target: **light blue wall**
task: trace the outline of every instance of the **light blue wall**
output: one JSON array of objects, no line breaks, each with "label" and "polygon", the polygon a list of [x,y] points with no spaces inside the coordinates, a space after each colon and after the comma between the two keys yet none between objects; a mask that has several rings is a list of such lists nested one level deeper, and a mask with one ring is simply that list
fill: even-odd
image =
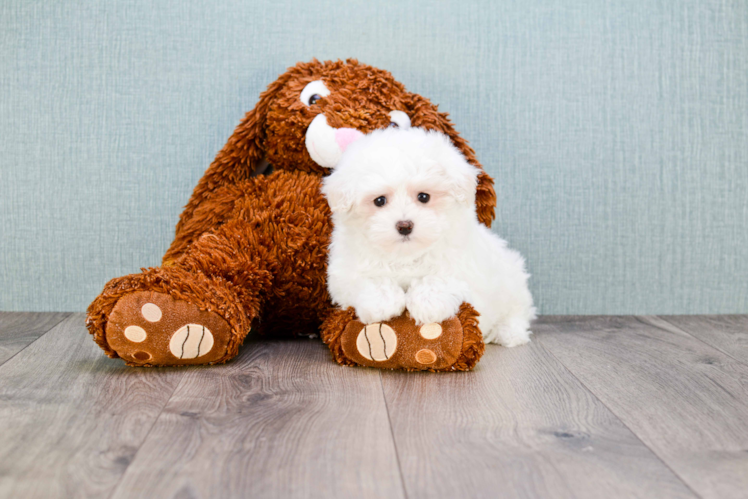
[{"label": "light blue wall", "polygon": [[748,313],[748,1],[437,1],[212,1],[60,3],[7,0],[0,3],[0,310],[83,310],[109,278],[158,264],[193,186],[246,110],[253,108],[260,91],[282,71],[299,60],[353,57],[389,70],[410,89],[431,98],[450,114],[497,183],[499,199],[497,230],[527,256],[534,291],[541,313]]}]

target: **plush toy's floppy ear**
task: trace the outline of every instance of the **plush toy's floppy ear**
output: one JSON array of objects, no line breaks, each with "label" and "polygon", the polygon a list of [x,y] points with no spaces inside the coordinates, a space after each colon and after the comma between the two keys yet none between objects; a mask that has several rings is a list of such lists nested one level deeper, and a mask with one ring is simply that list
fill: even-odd
[{"label": "plush toy's floppy ear", "polygon": [[223,186],[235,184],[261,172],[267,165],[265,158],[265,129],[268,110],[280,90],[284,87],[294,74],[291,67],[264,91],[254,109],[247,112],[226,143],[199,181],[181,215],[177,225],[175,238],[164,258],[164,264],[168,265],[176,259],[195,238],[211,227],[222,214],[210,213],[210,220],[200,221],[195,215],[196,209],[214,192]]},{"label": "plush toy's floppy ear", "polygon": [[454,128],[446,113],[440,113],[435,105],[425,98],[417,94],[410,93],[403,100],[409,109],[408,113],[411,119],[411,125],[429,130],[437,130],[447,135],[455,146],[460,150],[470,164],[480,169],[476,191],[476,208],[479,221],[489,228],[495,217],[496,196],[493,185],[493,179],[485,172],[475,156],[475,152]]}]

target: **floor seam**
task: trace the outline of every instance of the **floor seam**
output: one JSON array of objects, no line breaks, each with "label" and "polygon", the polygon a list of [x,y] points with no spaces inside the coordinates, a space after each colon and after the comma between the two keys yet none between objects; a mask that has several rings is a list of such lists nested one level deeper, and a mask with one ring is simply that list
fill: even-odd
[{"label": "floor seam", "polygon": [[63,317],[56,323],[35,339],[29,343],[17,352],[12,355],[11,357],[0,363],[0,368],[13,359],[22,352],[26,350],[30,346],[46,335],[51,331],[58,326],[64,321],[73,316],[76,313],[62,313],[66,315]]},{"label": "floor seam", "polygon": [[382,390],[382,394],[388,419],[391,437],[395,451],[396,460],[403,490],[404,498],[409,498],[404,478],[404,474],[402,468],[400,460],[400,456],[395,437],[388,403],[383,384],[382,370],[379,370],[379,374],[380,386]]},{"label": "floor seam", "polygon": [[[718,351],[732,359],[737,362],[746,366],[748,366],[748,363],[745,361],[737,358],[731,354],[723,350],[719,347],[712,344],[698,337],[692,333],[686,330],[680,326],[673,323],[669,321],[662,316],[656,315],[654,316],[658,318],[672,326],[692,338]],[[647,325],[656,327],[658,326],[649,324]]]},{"label": "floor seam", "polygon": [[108,497],[108,498],[112,498],[121,484],[127,472],[132,464],[136,461],[137,457],[156,425],[158,421],[174,395],[183,382],[186,374],[182,371],[181,377],[175,386],[170,395],[167,399],[154,420],[147,433],[139,445],[137,450],[133,456],[132,460],[128,463],[117,482],[112,489]]},{"label": "floor seam", "polygon": [[647,444],[618,414],[605,403],[603,399],[594,392],[571,370],[553,353],[550,347],[544,345],[541,338],[536,337],[548,354],[555,360],[575,379],[598,401],[634,436],[644,446],[669,470],[673,473],[676,478],[690,491],[694,494],[695,498],[704,498],[690,486],[683,477],[672,468],[669,463]]}]

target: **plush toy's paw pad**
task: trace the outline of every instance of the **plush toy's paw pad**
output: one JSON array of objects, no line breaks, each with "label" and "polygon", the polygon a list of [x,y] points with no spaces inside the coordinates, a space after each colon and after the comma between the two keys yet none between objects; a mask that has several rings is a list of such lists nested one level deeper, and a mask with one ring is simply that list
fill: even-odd
[{"label": "plush toy's paw pad", "polygon": [[461,352],[463,344],[463,331],[461,323],[456,317],[446,320],[440,324],[434,323],[418,326],[411,317],[406,314],[385,322],[366,325],[357,320],[350,321],[341,337],[341,344],[343,351],[348,358],[360,365],[384,368],[420,370],[430,369],[434,370],[445,369],[454,364]]},{"label": "plush toy's paw pad", "polygon": [[173,298],[167,294],[139,291],[125,296],[119,300],[109,316],[106,328],[106,339],[110,347],[130,365],[166,366],[170,365],[203,364],[215,362],[225,357],[231,330],[227,322],[216,313],[201,310],[191,303]]},{"label": "plush toy's paw pad", "polygon": [[209,354],[215,342],[213,336],[209,329],[203,325],[195,324],[188,324],[177,330],[172,337],[169,346],[170,352],[176,357],[180,359],[193,359]]},{"label": "plush toy's paw pad", "polygon": [[397,349],[397,335],[392,328],[385,324],[381,323],[376,323],[365,326],[358,335],[356,342],[356,347],[358,351],[362,356],[371,361],[385,361],[390,359],[395,353]]},{"label": "plush toy's paw pad", "polygon": [[428,349],[422,349],[416,353],[415,358],[418,363],[425,365],[430,365],[434,363],[437,359],[436,354],[432,351]]},{"label": "plush toy's paw pad", "polygon": [[432,340],[438,338],[442,334],[443,330],[440,324],[436,323],[431,323],[422,326],[419,331],[420,335],[425,339]]}]

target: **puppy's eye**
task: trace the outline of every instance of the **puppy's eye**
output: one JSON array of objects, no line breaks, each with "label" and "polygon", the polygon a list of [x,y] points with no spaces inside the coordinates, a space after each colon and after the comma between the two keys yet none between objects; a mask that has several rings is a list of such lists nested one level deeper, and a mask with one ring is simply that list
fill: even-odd
[{"label": "puppy's eye", "polygon": [[310,106],[314,104],[322,98],[330,95],[330,91],[320,79],[307,84],[300,94],[300,99],[303,104],[307,106]]},{"label": "puppy's eye", "polygon": [[425,204],[426,203],[430,200],[430,195],[426,193],[419,193],[417,197],[418,201]]},{"label": "puppy's eye", "polygon": [[375,206],[380,207],[384,206],[386,204],[386,200],[387,201],[385,196],[379,196],[381,197],[377,197],[374,201]]},{"label": "puppy's eye", "polygon": [[392,121],[389,125],[389,128],[399,128],[399,125],[397,123],[393,122]]}]

